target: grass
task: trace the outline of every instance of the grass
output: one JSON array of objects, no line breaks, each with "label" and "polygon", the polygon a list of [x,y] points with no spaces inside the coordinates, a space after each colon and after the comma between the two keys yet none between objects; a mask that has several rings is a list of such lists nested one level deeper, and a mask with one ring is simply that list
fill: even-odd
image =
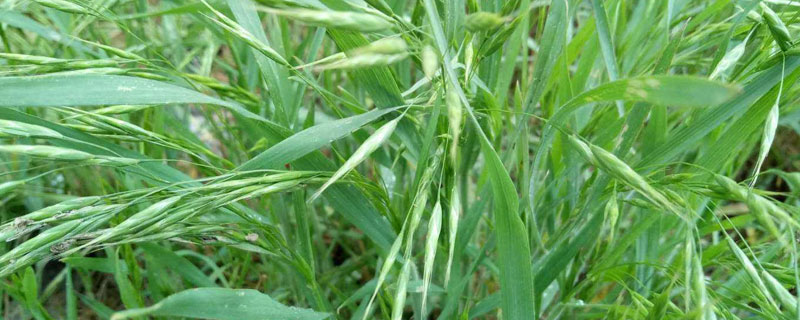
[{"label": "grass", "polygon": [[157,318],[254,319],[795,319],[800,318],[798,252],[800,169],[800,95],[794,85],[800,73],[800,51],[794,47],[800,2],[772,0],[687,0],[342,1],[208,0],[204,1],[58,0],[11,0],[0,3],[0,279],[0,319],[134,319]]}]

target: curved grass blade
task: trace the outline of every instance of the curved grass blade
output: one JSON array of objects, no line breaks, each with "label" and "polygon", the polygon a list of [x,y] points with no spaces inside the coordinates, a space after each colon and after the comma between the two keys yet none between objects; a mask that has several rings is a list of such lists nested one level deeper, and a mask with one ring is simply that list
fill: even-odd
[{"label": "curved grass blade", "polygon": [[371,135],[335,173],[328,181],[326,181],[320,189],[309,198],[308,203],[312,202],[324,192],[329,186],[337,181],[346,174],[355,168],[359,164],[364,161],[367,157],[384,143],[392,134],[397,126],[398,122],[404,117],[400,116],[385,124]]},{"label": "curved grass blade", "polygon": [[135,77],[112,75],[78,74],[59,75],[0,78],[0,107],[49,107],[117,105],[123,104],[158,105],[197,103],[210,104],[222,106],[251,119],[262,121],[267,120],[245,109],[239,104],[208,96],[196,91],[163,82]]},{"label": "curved grass blade", "polygon": [[349,134],[367,124],[390,112],[396,110],[396,108],[389,108],[385,109],[375,109],[366,113],[317,125],[304,130],[295,134],[273,146],[260,154],[241,165],[237,170],[243,171],[257,169],[274,169],[279,167],[303,156]]},{"label": "curved grass blade", "polygon": [[125,310],[112,315],[111,320],[118,320],[146,316],[164,316],[227,320],[247,320],[276,319],[299,320],[319,320],[328,318],[329,314],[316,312],[312,310],[286,306],[274,300],[270,296],[251,289],[199,288],[183,291],[169,296],[151,307]]},{"label": "curved grass blade", "polygon": [[726,120],[749,107],[783,79],[783,74],[790,74],[800,66],[800,56],[786,54],[785,73],[782,65],[776,65],[764,71],[755,77],[741,89],[742,93],[736,99],[708,110],[699,115],[690,125],[680,128],[670,135],[669,139],[647,154],[635,167],[644,167],[664,161],[687,150],[692,145],[700,140]]}]

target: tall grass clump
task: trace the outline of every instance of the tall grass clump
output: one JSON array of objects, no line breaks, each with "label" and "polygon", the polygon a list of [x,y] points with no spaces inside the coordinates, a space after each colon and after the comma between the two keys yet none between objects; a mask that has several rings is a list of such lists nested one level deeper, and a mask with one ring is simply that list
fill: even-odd
[{"label": "tall grass clump", "polygon": [[777,0],[512,0],[508,1],[376,0],[6,0],[0,8],[0,319],[461,319],[796,319],[800,318],[798,254],[800,170],[800,51],[797,47],[800,2]]}]

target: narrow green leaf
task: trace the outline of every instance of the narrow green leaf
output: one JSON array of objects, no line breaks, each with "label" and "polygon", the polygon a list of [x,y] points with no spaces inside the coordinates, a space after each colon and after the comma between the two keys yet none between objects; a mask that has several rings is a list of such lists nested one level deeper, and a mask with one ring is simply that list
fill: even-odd
[{"label": "narrow green leaf", "polygon": [[0,78],[0,107],[52,107],[75,106],[93,106],[123,104],[157,105],[198,103],[219,105],[252,119],[261,121],[265,119],[246,110],[239,104],[208,96],[198,92],[171,84],[158,81],[135,77],[112,75],[80,74],[56,75]]},{"label": "narrow green leaf", "polygon": [[370,122],[375,120],[384,115],[397,109],[395,108],[389,108],[385,109],[375,109],[366,113],[317,125],[309,128],[297,133],[282,141],[241,165],[237,170],[242,171],[257,169],[274,169],[291,162],[338,139],[346,136]]},{"label": "narrow green leaf", "polygon": [[255,290],[247,289],[199,288],[183,291],[172,295],[152,306],[144,308],[125,310],[114,314],[110,319],[117,320],[145,316],[162,316],[228,320],[252,320],[271,319],[302,320],[319,320],[328,318],[328,314],[316,312],[312,310],[286,306],[274,300],[270,297]]}]

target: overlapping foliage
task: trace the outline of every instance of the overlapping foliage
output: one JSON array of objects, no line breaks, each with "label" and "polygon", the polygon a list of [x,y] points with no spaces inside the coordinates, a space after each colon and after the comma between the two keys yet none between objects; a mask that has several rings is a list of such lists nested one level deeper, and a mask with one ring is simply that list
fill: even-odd
[{"label": "overlapping foliage", "polygon": [[0,267],[0,317],[46,319],[174,317],[228,319],[573,319],[577,318],[684,319],[797,318],[800,314],[797,254],[800,110],[795,82],[800,72],[800,51],[793,48],[800,3],[780,0],[559,0],[543,1],[159,0],[10,0],[0,3]]}]

